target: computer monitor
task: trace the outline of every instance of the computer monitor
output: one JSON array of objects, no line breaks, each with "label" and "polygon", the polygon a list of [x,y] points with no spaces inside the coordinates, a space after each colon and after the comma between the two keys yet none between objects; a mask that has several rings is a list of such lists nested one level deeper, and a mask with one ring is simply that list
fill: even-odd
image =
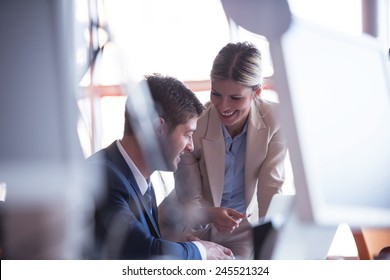
[{"label": "computer monitor", "polygon": [[[297,196],[297,207],[300,218],[304,221],[310,221],[322,226],[329,226],[346,223],[351,227],[390,227],[390,73],[386,50],[372,37],[361,35],[349,35],[294,19],[281,42],[290,93],[290,104],[283,104],[291,108],[293,117],[290,121],[296,126],[295,133],[289,135],[291,157]],[[285,103],[288,98],[280,100]],[[285,126],[290,124],[285,121]]]}]

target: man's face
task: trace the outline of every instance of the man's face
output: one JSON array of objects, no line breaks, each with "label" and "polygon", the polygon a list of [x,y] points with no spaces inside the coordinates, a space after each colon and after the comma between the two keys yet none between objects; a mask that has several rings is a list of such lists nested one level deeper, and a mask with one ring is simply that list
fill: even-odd
[{"label": "man's face", "polygon": [[193,140],[192,135],[196,129],[197,123],[197,118],[196,117],[189,119],[186,123],[178,125],[174,130],[170,132],[167,124],[165,123],[162,124],[161,132],[159,137],[163,153],[167,163],[167,171],[176,171],[178,167],[178,163],[180,162],[180,156],[186,151],[193,151]]}]

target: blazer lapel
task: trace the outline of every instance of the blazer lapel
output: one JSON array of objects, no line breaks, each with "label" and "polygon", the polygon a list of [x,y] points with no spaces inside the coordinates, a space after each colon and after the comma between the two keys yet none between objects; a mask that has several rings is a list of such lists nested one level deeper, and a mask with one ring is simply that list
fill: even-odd
[{"label": "blazer lapel", "polygon": [[202,141],[207,172],[214,204],[217,207],[219,207],[221,202],[223,192],[224,184],[224,172],[225,150],[224,140],[222,130],[221,124],[217,112],[213,106],[210,110],[210,121],[205,137]]},{"label": "blazer lapel", "polygon": [[258,176],[257,172],[260,168],[262,161],[261,154],[266,152],[267,133],[266,126],[260,114],[259,109],[256,104],[256,102],[252,102],[249,119],[247,134],[246,152],[245,167],[245,179],[246,201],[247,205],[252,199],[257,177]]}]

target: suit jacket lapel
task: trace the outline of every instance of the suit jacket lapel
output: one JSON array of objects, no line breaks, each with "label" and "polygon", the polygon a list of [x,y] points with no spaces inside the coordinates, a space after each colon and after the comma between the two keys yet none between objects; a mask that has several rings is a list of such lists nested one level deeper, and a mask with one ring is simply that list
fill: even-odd
[{"label": "suit jacket lapel", "polygon": [[[151,231],[154,232],[157,237],[161,238],[161,236],[157,221],[158,221],[157,216],[154,218],[148,210],[149,207],[146,204],[140,191],[133,174],[130,169],[125,160],[122,156],[115,142],[108,147],[107,146],[107,151],[108,157],[112,160],[115,165],[126,178],[127,180],[130,193],[131,195],[131,190],[133,191],[141,205],[143,209],[140,209]],[[153,213],[157,213],[156,199],[153,191],[153,209]]]},{"label": "suit jacket lapel", "polygon": [[152,221],[154,221],[154,228],[155,226],[158,230],[158,231],[160,235],[160,231],[158,223],[158,209],[156,201],[157,201],[156,198],[154,188],[152,188],[152,214],[153,218]]}]

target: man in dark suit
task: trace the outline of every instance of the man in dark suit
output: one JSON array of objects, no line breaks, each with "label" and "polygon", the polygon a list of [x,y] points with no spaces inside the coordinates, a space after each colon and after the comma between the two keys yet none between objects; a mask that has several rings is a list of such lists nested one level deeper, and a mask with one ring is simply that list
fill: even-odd
[{"label": "man in dark suit", "polygon": [[189,235],[189,242],[172,242],[162,239],[158,224],[156,199],[150,181],[151,174],[156,170],[175,171],[182,153],[186,150],[192,151],[193,147],[192,135],[196,128],[197,121],[204,108],[192,91],[175,78],[156,75],[146,76],[144,82],[148,86],[157,114],[153,120],[154,135],[149,137],[156,137],[158,145],[162,155],[162,161],[156,156],[146,156],[143,142],[149,139],[139,139],[139,135],[134,130],[138,123],[129,118],[128,102],[126,108],[124,134],[121,140],[117,140],[107,147],[97,152],[87,159],[87,163],[97,165],[104,170],[106,182],[105,186],[106,194],[102,202],[97,204],[95,222],[96,242],[97,246],[95,257],[105,259],[234,259],[233,253],[228,249],[215,243],[201,240]]}]

